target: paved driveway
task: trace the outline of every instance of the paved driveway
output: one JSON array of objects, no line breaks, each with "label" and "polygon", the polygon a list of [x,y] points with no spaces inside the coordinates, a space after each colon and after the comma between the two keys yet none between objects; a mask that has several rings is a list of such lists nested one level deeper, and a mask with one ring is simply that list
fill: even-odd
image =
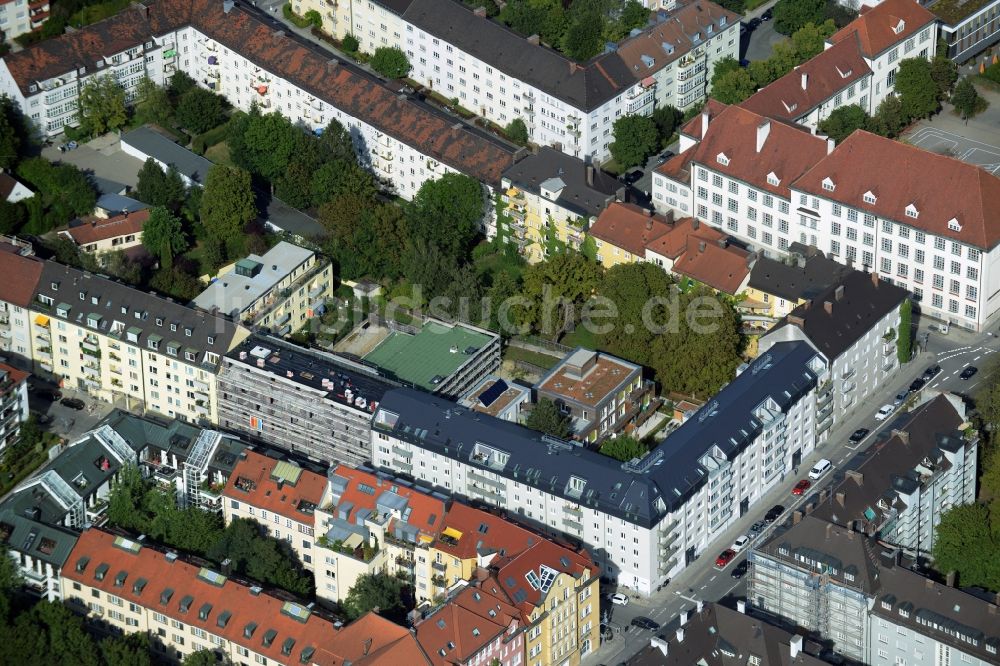
[{"label": "paved driveway", "polygon": [[43,149],[42,156],[54,162],[61,162],[73,165],[94,177],[102,193],[117,193],[124,186],[134,187],[136,185],[138,172],[142,165],[141,161],[121,151],[119,138],[115,135],[111,134],[93,140],[74,149],[61,153],[56,145]]}]

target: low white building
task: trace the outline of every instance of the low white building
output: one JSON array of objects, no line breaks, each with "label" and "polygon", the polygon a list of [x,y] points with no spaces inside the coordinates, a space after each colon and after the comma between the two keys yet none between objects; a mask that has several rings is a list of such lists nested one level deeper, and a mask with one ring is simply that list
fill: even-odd
[{"label": "low white building", "polygon": [[523,520],[582,541],[606,576],[644,595],[684,569],[771,488],[816,445],[815,386],[827,375],[823,360],[807,343],[779,343],[749,366],[704,407],[641,460],[622,463],[582,447],[461,407],[442,398],[407,389],[387,391],[373,420],[372,464],[441,488],[444,492],[505,508]]}]

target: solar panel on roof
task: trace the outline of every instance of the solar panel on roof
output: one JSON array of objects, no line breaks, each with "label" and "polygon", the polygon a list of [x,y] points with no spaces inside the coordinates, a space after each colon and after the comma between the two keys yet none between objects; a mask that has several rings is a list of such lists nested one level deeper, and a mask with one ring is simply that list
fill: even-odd
[{"label": "solar panel on roof", "polygon": [[490,387],[479,395],[479,401],[482,406],[488,407],[494,402],[509,388],[505,380],[499,379]]}]

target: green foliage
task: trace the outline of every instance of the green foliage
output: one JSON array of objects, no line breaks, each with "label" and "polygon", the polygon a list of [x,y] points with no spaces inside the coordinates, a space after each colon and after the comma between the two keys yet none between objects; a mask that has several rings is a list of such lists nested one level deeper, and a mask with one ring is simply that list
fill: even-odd
[{"label": "green foliage", "polygon": [[660,137],[656,124],[653,119],[647,116],[631,115],[625,115],[615,121],[613,127],[613,134],[614,140],[609,147],[612,156],[621,167],[626,168],[644,164],[647,158],[656,152],[660,144]]},{"label": "green foliage", "polygon": [[956,86],[950,100],[956,112],[964,118],[968,118],[976,115],[987,108],[988,103],[978,92],[969,77],[963,77]]},{"label": "green foliage", "polygon": [[195,134],[200,134],[218,126],[225,120],[225,113],[224,98],[200,87],[193,87],[181,95],[177,104],[176,117],[179,123],[185,128]]},{"label": "green foliage", "polygon": [[[198,279],[186,272],[175,268],[171,270],[162,268],[150,278],[149,286],[153,289],[162,294],[172,297],[181,302],[187,302],[193,299],[204,290],[205,286]],[[214,270],[225,263],[221,256],[213,262],[210,257],[204,262]],[[219,244],[214,245],[218,252]]]},{"label": "green foliage", "polygon": [[412,237],[420,238],[437,247],[446,255],[456,257],[465,256],[470,249],[486,209],[487,202],[481,184],[473,178],[457,173],[448,173],[435,180],[425,181],[406,209]]},{"label": "green foliage", "polygon": [[594,293],[601,281],[602,267],[577,252],[566,252],[554,255],[547,261],[529,266],[524,272],[523,296],[529,301],[523,308],[523,321],[533,330],[556,340],[563,332],[574,329],[581,316],[581,307]]},{"label": "green foliage", "polygon": [[81,128],[90,135],[97,136],[124,126],[128,119],[125,102],[126,92],[113,75],[106,75],[89,79],[80,90],[78,111]]},{"label": "green foliage", "polygon": [[[569,57],[578,61],[586,61],[600,53],[604,46],[603,32],[605,23],[605,19],[596,8],[587,8],[587,9],[571,12],[570,22],[563,37],[562,50]],[[583,5],[582,0],[578,0],[573,7],[575,11],[576,4]]]},{"label": "green foliage", "polygon": [[558,407],[552,400],[542,397],[534,406],[525,422],[525,426],[555,437],[567,438],[571,433],[569,416],[562,413]]},{"label": "green foliage", "polygon": [[900,306],[899,310],[900,318],[899,330],[897,337],[897,355],[898,359],[901,364],[909,362],[912,356],[912,323],[911,319],[912,313],[912,305],[910,300],[906,299]]},{"label": "green foliage", "polygon": [[[123,636],[114,636],[107,638],[100,643],[100,648],[104,664],[108,666],[152,666],[150,641],[148,635],[141,633],[131,633]],[[213,657],[213,665],[217,663]]]},{"label": "green foliage", "polygon": [[342,41],[342,48],[348,53],[352,54],[357,52],[360,47],[359,41],[357,39],[353,34],[349,33],[345,35]]},{"label": "green foliage", "polygon": [[315,10],[309,10],[304,14],[304,18],[308,24],[318,29],[322,29],[323,26],[321,14]]},{"label": "green foliage", "polygon": [[24,230],[28,233],[40,235],[76,217],[91,213],[96,203],[96,192],[85,174],[74,166],[67,164],[56,165],[40,157],[35,157],[22,161],[18,168],[17,173],[37,194],[24,202],[29,216],[28,223]]},{"label": "green foliage", "polygon": [[829,116],[818,124],[818,128],[821,133],[825,134],[839,143],[845,139],[858,129],[865,129],[870,123],[870,119],[866,111],[856,104],[836,108]]},{"label": "green foliage", "polygon": [[737,71],[741,68],[739,62],[735,57],[728,56],[724,58],[716,61],[713,68],[710,82],[713,89],[717,82],[731,72]]},{"label": "green foliage", "polygon": [[363,574],[356,579],[355,583],[349,590],[343,603],[343,608],[350,619],[354,620],[368,612],[377,609],[379,614],[389,619],[400,622],[405,618],[406,609],[402,601],[403,583],[394,577],[381,572],[377,574]]},{"label": "green foliage", "polygon": [[402,50],[397,47],[380,47],[375,50],[369,63],[372,69],[384,77],[390,79],[399,79],[405,77],[409,74],[411,67],[406,55]]},{"label": "green foliage", "polygon": [[894,139],[906,125],[906,119],[903,112],[902,102],[899,96],[890,95],[881,102],[872,118],[868,129],[874,133]]},{"label": "green foliage", "polygon": [[525,122],[520,118],[516,118],[507,125],[504,131],[508,139],[520,145],[526,145],[529,140],[529,134]]},{"label": "green foliage", "polygon": [[821,53],[825,47],[825,40],[837,30],[835,23],[828,18],[827,21],[809,22],[797,29],[791,36],[791,44],[795,59],[799,62],[803,62]]},{"label": "green foliage", "polygon": [[182,666],[217,666],[218,660],[214,651],[207,649],[202,649],[187,655],[182,662]]},{"label": "green foliage", "polygon": [[941,572],[957,571],[961,586],[978,586],[994,592],[1000,591],[1000,558],[995,557],[1000,545],[1000,536],[995,525],[996,520],[987,506],[980,504],[956,505],[944,513],[936,529],[936,536],[933,551],[935,566]]},{"label": "green foliage", "polygon": [[59,602],[41,601],[22,612],[0,628],[0,637],[7,655],[16,655],[20,664],[72,664],[76,666],[99,666],[101,662],[98,647],[84,629],[83,620],[72,612],[68,607]]},{"label": "green foliage", "polygon": [[142,78],[138,84],[135,105],[136,119],[143,123],[150,122],[163,125],[168,123],[173,110],[167,89],[157,84],[147,76]]},{"label": "green foliage", "polygon": [[409,234],[406,220],[399,207],[392,204],[375,203],[371,199],[352,194],[342,194],[320,208],[317,219],[329,232],[323,243],[324,250],[338,263],[340,275],[347,279],[356,279],[364,277],[385,278],[394,278],[399,276]]},{"label": "green foliage", "polygon": [[773,8],[774,29],[781,34],[790,35],[808,23],[821,23],[825,17],[826,0],[780,0]]},{"label": "green foliage", "polygon": [[464,4],[475,9],[481,8],[485,9],[487,16],[492,17],[496,16],[499,12],[499,8],[493,0],[463,0]]},{"label": "green foliage", "polygon": [[22,139],[28,136],[19,108],[8,96],[4,95],[0,97],[0,168],[9,169],[15,166],[19,158],[22,147]]},{"label": "green foliage", "polygon": [[1000,63],[997,63],[985,68],[983,72],[983,76],[987,79],[995,83],[1000,84]]},{"label": "green foliage", "polygon": [[5,200],[0,200],[0,234],[7,235],[17,233],[24,224],[27,218],[27,213],[24,205],[19,202],[12,203]]},{"label": "green foliage", "polygon": [[930,74],[937,87],[939,99],[946,99],[951,95],[954,88],[959,77],[957,64],[952,59],[947,56],[947,52],[943,51],[936,56],[931,62],[930,67]]},{"label": "green foliage", "polygon": [[177,170],[171,166],[166,173],[153,158],[148,158],[138,172],[136,189],[133,194],[139,200],[152,206],[161,206],[175,212],[180,209],[186,198],[187,192],[182,178]]},{"label": "green foliage", "polygon": [[647,448],[639,441],[632,437],[623,435],[603,442],[598,451],[602,454],[623,462],[644,456],[647,452]]},{"label": "green foliage", "polygon": [[713,82],[710,95],[717,100],[726,104],[737,104],[749,98],[756,90],[756,85],[747,69],[739,68],[726,72]]},{"label": "green foliage", "polygon": [[650,19],[650,10],[645,7],[636,0],[627,0],[619,13],[617,20],[612,22],[606,32],[606,36],[612,41],[618,41],[629,35],[631,30],[645,28]]},{"label": "green foliage", "polygon": [[537,34],[543,42],[555,47],[559,46],[565,33],[568,21],[566,11],[561,3],[553,0],[512,0],[504,5],[498,16],[499,20],[523,35],[528,36]]},{"label": "green foliage", "polygon": [[183,71],[177,70],[171,77],[167,89],[168,94],[172,100],[177,101],[186,93],[198,87],[196,81]]},{"label": "green foliage", "polygon": [[162,206],[158,206],[151,211],[148,219],[143,227],[142,244],[151,254],[159,259],[161,267],[167,270],[172,269],[174,257],[184,252],[189,246],[181,221]]},{"label": "green foliage", "polygon": [[204,155],[208,148],[217,144],[225,140],[228,136],[229,128],[228,123],[219,126],[194,137],[191,148],[192,150],[200,155]]},{"label": "green foliage", "polygon": [[257,210],[249,173],[242,169],[221,165],[214,165],[208,172],[201,205],[201,221],[210,237],[225,244],[230,256],[237,256],[241,251],[244,232],[247,224],[256,218]]},{"label": "green foliage", "polygon": [[672,106],[667,105],[655,108],[651,117],[657,128],[660,139],[661,147],[666,147],[682,121],[683,115],[679,110]]},{"label": "green foliage", "polygon": [[928,117],[939,110],[939,89],[931,73],[931,65],[929,61],[923,58],[910,58],[900,61],[896,76],[894,91],[902,103],[902,114],[905,122]]},{"label": "green foliage", "polygon": [[[309,18],[300,16],[294,13],[291,4],[286,4],[282,6],[282,11],[284,18],[292,22],[296,27],[303,28],[307,28],[312,24]],[[321,20],[320,25],[316,27],[321,27]]]}]

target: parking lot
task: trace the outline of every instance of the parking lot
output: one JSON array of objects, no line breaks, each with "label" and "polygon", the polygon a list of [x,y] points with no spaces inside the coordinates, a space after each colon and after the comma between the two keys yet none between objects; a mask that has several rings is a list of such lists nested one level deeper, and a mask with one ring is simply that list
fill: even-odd
[{"label": "parking lot", "polygon": [[966,162],[980,166],[996,175],[1000,175],[1000,148],[936,127],[922,126],[905,138],[914,145],[935,153],[951,156]]},{"label": "parking lot", "polygon": [[42,156],[52,161],[70,164],[93,176],[102,193],[117,193],[126,186],[132,187],[136,185],[138,172],[143,163],[135,158],[122,152],[120,148],[120,140],[116,134],[110,133],[80,145],[75,149],[61,152],[56,145],[43,149]]}]

